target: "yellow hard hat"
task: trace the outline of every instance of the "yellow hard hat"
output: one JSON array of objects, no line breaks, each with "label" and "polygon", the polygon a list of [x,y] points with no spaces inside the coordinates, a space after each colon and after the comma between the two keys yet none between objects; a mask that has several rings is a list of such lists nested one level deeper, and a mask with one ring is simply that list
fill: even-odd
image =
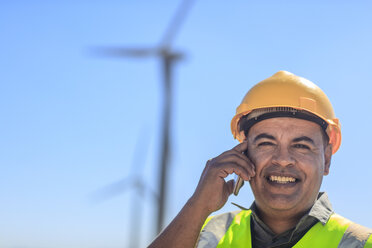
[{"label": "yellow hard hat", "polygon": [[249,90],[236,110],[236,114],[231,121],[231,130],[234,138],[241,142],[246,139],[244,131],[240,129],[240,119],[255,110],[266,109],[291,109],[308,112],[318,117],[325,122],[325,131],[329,138],[329,143],[332,144],[332,153],[334,154],[340,146],[341,142],[341,127],[339,121],[335,116],[333,108],[328,98],[322,90],[316,85],[310,81],[286,71],[280,71],[272,76],[258,83]]}]

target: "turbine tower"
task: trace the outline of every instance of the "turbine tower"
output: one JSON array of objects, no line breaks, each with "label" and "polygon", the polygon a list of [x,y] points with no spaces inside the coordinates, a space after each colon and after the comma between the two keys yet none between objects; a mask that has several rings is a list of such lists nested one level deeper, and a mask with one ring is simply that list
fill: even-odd
[{"label": "turbine tower", "polygon": [[[159,58],[162,65],[164,99],[163,106],[161,131],[162,135],[161,144],[158,180],[157,207],[158,205],[156,227],[157,233],[160,233],[164,225],[164,216],[167,197],[168,180],[169,164],[171,149],[170,130],[171,125],[172,101],[173,71],[175,63],[184,57],[184,53],[177,51],[172,48],[172,43],[194,1],[195,0],[183,0],[177,10],[165,32],[159,45],[155,47],[146,47],[142,48],[132,47],[100,47],[94,49],[94,53],[99,56],[122,58],[144,58],[155,57]],[[118,190],[111,187],[113,192]]]}]

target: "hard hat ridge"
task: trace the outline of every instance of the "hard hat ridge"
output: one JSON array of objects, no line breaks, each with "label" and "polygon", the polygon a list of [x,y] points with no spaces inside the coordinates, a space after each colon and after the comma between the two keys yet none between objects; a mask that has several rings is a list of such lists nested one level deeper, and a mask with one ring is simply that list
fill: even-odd
[{"label": "hard hat ridge", "polygon": [[249,129],[255,124],[261,121],[272,118],[284,117],[295,118],[306,120],[313,122],[319,125],[326,135],[327,135],[326,131],[328,126],[327,122],[315,115],[304,110],[301,110],[288,107],[273,107],[271,108],[256,109],[244,116],[240,119],[239,124],[240,131],[244,131],[244,135],[247,137]]}]

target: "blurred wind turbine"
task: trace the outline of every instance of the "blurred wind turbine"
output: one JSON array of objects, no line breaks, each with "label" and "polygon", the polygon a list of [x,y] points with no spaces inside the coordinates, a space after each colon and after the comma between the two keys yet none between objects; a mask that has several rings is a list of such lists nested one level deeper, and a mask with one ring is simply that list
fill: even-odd
[{"label": "blurred wind turbine", "polygon": [[129,219],[129,223],[131,223],[131,228],[129,228],[129,238],[128,240],[130,248],[135,248],[140,247],[139,243],[142,230],[142,219],[143,215],[142,211],[144,199],[149,195],[154,200],[158,200],[158,196],[144,181],[142,173],[143,172],[146,161],[149,143],[149,139],[148,132],[146,132],[147,128],[142,128],[136,144],[135,149],[133,154],[131,170],[128,177],[108,185],[95,192],[90,196],[93,203],[99,203],[120,195],[129,190],[133,190],[133,196],[130,216]]},{"label": "blurred wind turbine", "polygon": [[[162,123],[162,133],[160,157],[159,170],[159,177],[158,181],[159,185],[158,199],[157,203],[158,207],[157,222],[157,233],[160,233],[164,225],[164,216],[166,200],[166,192],[168,185],[169,160],[170,156],[170,128],[172,100],[172,77],[174,65],[175,63],[184,57],[184,52],[176,51],[172,48],[172,43],[184,20],[192,5],[195,0],[184,0],[179,6],[174,16],[165,32],[159,46],[153,47],[148,47],[140,48],[134,47],[130,48],[126,47],[102,47],[93,49],[94,54],[103,57],[130,58],[139,58],[158,57],[162,62],[164,97]],[[120,185],[112,185],[110,192],[119,191]],[[111,195],[107,192],[107,196]]]}]

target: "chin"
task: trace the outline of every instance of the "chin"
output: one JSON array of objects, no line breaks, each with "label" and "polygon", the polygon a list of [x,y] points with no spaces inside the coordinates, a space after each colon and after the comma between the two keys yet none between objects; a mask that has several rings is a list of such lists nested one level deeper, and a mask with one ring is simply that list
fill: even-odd
[{"label": "chin", "polygon": [[276,195],[270,199],[266,202],[266,205],[273,209],[282,210],[289,210],[295,208],[298,203],[294,197],[293,197],[286,195]]},{"label": "chin", "polygon": [[296,194],[265,194],[263,198],[256,198],[256,201],[261,208],[263,207],[264,208],[268,210],[275,211],[294,211],[299,212],[306,211],[306,207],[302,207],[308,204],[304,204],[300,201],[300,197]]}]

